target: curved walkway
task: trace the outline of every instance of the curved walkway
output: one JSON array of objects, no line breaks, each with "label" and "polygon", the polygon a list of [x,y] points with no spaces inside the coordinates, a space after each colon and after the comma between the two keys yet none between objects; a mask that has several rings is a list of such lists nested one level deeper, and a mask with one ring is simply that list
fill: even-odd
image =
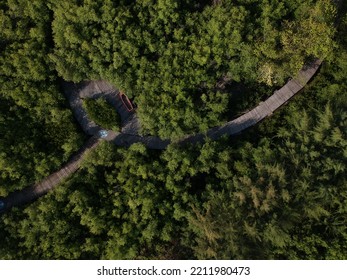
[{"label": "curved walkway", "polygon": [[21,205],[29,203],[42,196],[59,184],[65,179],[76,171],[79,167],[85,156],[87,152],[95,148],[100,143],[100,139],[97,137],[91,137],[71,159],[58,171],[50,175],[43,180],[39,183],[33,186],[28,187],[20,191],[17,191],[9,194],[6,198],[2,199],[5,206],[0,212],[4,212],[8,210],[12,207],[21,206]]},{"label": "curved walkway", "polygon": [[83,99],[90,98],[94,99],[102,97],[116,109],[121,118],[122,133],[133,135],[139,135],[140,123],[135,112],[128,112],[124,107],[119,94],[120,92],[105,81],[89,81],[87,82],[82,82],[77,84],[70,82],[63,82],[63,87],[65,96],[68,100],[75,117],[85,133],[88,135],[96,135],[98,131],[102,129],[93,121],[89,119],[86,111],[83,106]]},{"label": "curved walkway", "polygon": [[275,91],[272,96],[263,102],[262,102],[256,107],[241,116],[218,127],[208,130],[207,134],[199,134],[187,137],[183,142],[192,142],[190,143],[202,142],[207,135],[211,140],[216,140],[222,136],[225,135],[231,136],[237,134],[246,129],[256,124],[268,116],[272,115],[273,112],[286,103],[307,84],[316,73],[322,62],[321,60],[317,59],[311,63],[304,66],[299,72],[296,78],[290,80],[280,89]]},{"label": "curved walkway", "polygon": [[[89,119],[82,103],[82,98],[97,98],[102,96],[113,105],[121,116],[122,124],[122,128],[121,132],[108,131],[108,135],[105,140],[110,141],[119,146],[129,146],[135,143],[143,143],[147,148],[154,149],[164,149],[170,144],[170,140],[163,140],[157,137],[151,136],[143,136],[139,135],[140,124],[136,114],[127,112],[123,106],[119,96],[119,91],[115,89],[105,81],[92,81],[90,82],[84,82],[77,85],[72,83],[64,82],[64,91],[75,117],[80,124],[85,133],[92,136],[70,161],[58,171],[48,176],[41,182],[36,185],[29,187],[17,192],[12,193],[2,200],[6,206],[0,211],[4,212],[14,206],[19,206],[30,202],[43,195],[60,183],[79,168],[85,154],[90,150],[95,148],[100,142],[98,136],[98,132],[103,129]],[[322,62],[318,58],[311,63],[304,66],[302,70],[298,73],[297,77],[290,80],[280,89],[275,91],[273,95],[250,111],[239,117],[220,126],[209,129],[206,134],[200,133],[193,135],[189,135],[175,142],[179,144],[192,143],[202,143],[207,136],[214,141],[224,135],[234,135],[256,124],[271,114],[285,103],[305,86],[317,71]]]},{"label": "curved walkway", "polygon": [[[122,119],[123,127],[121,132],[108,131],[108,136],[105,140],[114,142],[117,146],[129,146],[135,143],[143,143],[147,148],[154,149],[164,149],[172,142],[169,140],[165,140],[152,136],[143,136],[139,135],[140,125],[135,113],[128,113],[128,115],[124,114],[125,109],[118,95],[118,91],[105,81],[94,81],[92,82],[84,82],[77,85],[69,83],[65,83],[65,93],[75,116],[85,132],[90,135],[95,135],[101,128],[96,125],[92,120],[88,119],[87,114],[83,108],[81,98],[96,98],[102,96],[112,104],[120,114]],[[220,126],[208,130],[207,133],[199,133],[192,135],[188,135],[177,141],[178,144],[203,142],[206,137],[216,140],[224,135],[232,136],[256,124],[268,116],[269,116],[303,88],[314,75],[321,64],[321,60],[317,59],[311,63],[304,66],[302,70],[298,73],[297,77],[290,80],[280,89],[274,92],[274,94],[265,101],[260,103],[257,107],[239,117]]]}]

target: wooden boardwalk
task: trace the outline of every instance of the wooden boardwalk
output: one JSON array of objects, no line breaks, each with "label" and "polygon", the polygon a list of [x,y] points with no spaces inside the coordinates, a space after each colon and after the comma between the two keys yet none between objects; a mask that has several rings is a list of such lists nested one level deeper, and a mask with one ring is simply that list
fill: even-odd
[{"label": "wooden boardwalk", "polygon": [[90,138],[74,156],[58,171],[53,173],[37,184],[26,188],[20,191],[14,192],[10,194],[2,200],[5,204],[5,207],[2,212],[6,211],[13,207],[20,206],[29,203],[42,196],[59,184],[68,177],[75,172],[79,168],[82,161],[84,157],[87,152],[93,149],[100,143],[99,138],[94,136]]},{"label": "wooden boardwalk", "polygon": [[[96,147],[100,142],[98,137],[98,133],[101,128],[95,125],[88,117],[82,106],[80,94],[85,97],[93,94],[91,89],[93,88],[97,91],[94,95],[102,92],[114,96],[114,91],[112,87],[104,81],[88,83],[93,86],[84,92],[76,94],[76,89],[72,88],[66,91],[69,96],[69,101],[77,119],[86,133],[93,135],[68,163],[58,171],[50,175],[38,184],[10,194],[2,200],[5,204],[5,208],[0,212],[4,212],[15,206],[19,206],[30,202],[45,194],[50,190],[61,183],[65,179],[72,174],[79,168],[84,156],[86,152]],[[178,144],[193,143],[200,143],[204,141],[206,137],[216,140],[224,135],[232,136],[256,124],[268,116],[284,104],[304,87],[314,75],[321,64],[321,61],[317,59],[303,68],[296,77],[287,82],[281,89],[275,91],[273,95],[253,109],[241,116],[218,127],[212,128],[205,134],[201,133],[193,135],[188,135],[177,141]],[[164,150],[170,144],[170,140],[163,140],[157,137],[151,136],[143,136],[131,134],[122,131],[121,133],[109,131],[106,140],[114,143],[120,146],[129,146],[135,143],[143,143],[147,148]]]},{"label": "wooden boardwalk", "polygon": [[87,81],[76,84],[69,82],[63,82],[64,93],[70,104],[70,106],[76,119],[81,126],[82,130],[88,135],[96,135],[102,128],[89,118],[87,113],[83,105],[83,99],[88,98],[95,99],[103,97],[108,103],[112,105],[119,114],[121,118],[122,133],[134,135],[139,135],[140,125],[139,120],[134,112],[128,112],[120,99],[119,90],[115,89],[111,84],[102,80],[97,81]]},{"label": "wooden boardwalk", "polygon": [[[267,117],[272,115],[277,109],[286,103],[308,83],[318,70],[322,62],[321,60],[317,59],[303,67],[296,77],[290,80],[280,89],[276,91],[266,100],[248,112],[239,117],[220,126],[209,129],[206,133],[198,133],[194,135],[188,135],[177,141],[176,144],[183,144],[190,143],[194,144],[203,142],[206,137],[216,140],[224,135],[232,136],[238,134],[248,128],[253,126]],[[142,143],[151,149],[165,149],[170,144],[170,140],[163,140],[153,136],[147,137],[128,135],[121,133],[111,140],[117,145],[122,146],[130,146],[130,145],[138,142]]]},{"label": "wooden boardwalk", "polygon": [[211,139],[215,140],[224,135],[233,135],[237,134],[246,129],[256,124],[268,116],[272,115],[277,109],[286,103],[307,84],[317,71],[322,62],[317,59],[310,64],[305,66],[298,74],[297,76],[289,81],[280,89],[274,92],[274,94],[266,100],[250,111],[239,117],[217,128],[209,130],[207,134]]},{"label": "wooden boardwalk", "polygon": [[[303,88],[315,74],[321,64],[321,60],[317,59],[303,67],[296,77],[290,80],[280,89],[274,92],[273,95],[250,111],[239,117],[220,126],[209,129],[206,133],[199,133],[192,135],[188,135],[177,141],[178,144],[193,143],[202,143],[206,137],[216,140],[224,135],[235,135],[252,126],[269,116]],[[117,98],[118,91],[105,81],[93,81],[81,83],[77,86],[73,84],[70,86],[65,82],[65,89],[72,109],[78,121],[81,125],[85,132],[91,135],[95,135],[101,128],[95,125],[93,121],[89,120],[82,106],[81,98],[95,98],[103,96],[112,104],[114,103],[116,108],[122,115],[126,114],[122,105]],[[110,141],[119,146],[127,147],[135,143],[143,143],[147,148],[163,150],[171,143],[170,139],[163,139],[153,136],[142,136],[138,134],[140,125],[135,113],[131,116],[125,116],[130,120],[127,124],[123,123],[123,127],[121,133],[109,131],[109,137],[105,140]]]}]

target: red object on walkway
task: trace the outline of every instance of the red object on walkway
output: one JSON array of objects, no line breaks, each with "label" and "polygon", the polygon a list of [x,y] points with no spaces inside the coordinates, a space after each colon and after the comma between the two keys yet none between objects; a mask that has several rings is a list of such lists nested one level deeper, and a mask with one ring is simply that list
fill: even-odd
[{"label": "red object on walkway", "polygon": [[130,100],[129,99],[124,93],[120,92],[119,94],[122,101],[122,102],[126,108],[128,112],[130,112],[134,110],[134,108]]}]

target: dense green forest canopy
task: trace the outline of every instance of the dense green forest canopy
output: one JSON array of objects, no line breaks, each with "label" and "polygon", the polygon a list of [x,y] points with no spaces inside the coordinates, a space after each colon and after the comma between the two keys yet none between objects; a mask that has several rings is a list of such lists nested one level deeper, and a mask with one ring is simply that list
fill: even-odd
[{"label": "dense green forest canopy", "polygon": [[0,171],[0,196],[3,196],[14,190],[21,189],[41,179],[60,167],[63,161],[67,160],[71,154],[79,148],[84,137],[79,132],[59,86],[58,77],[54,65],[48,58],[53,46],[51,26],[52,14],[44,1],[0,1]]},{"label": "dense green forest canopy", "polygon": [[105,142],[89,155],[78,172],[56,189],[32,204],[14,209],[0,216],[0,259],[346,259],[347,255],[346,111],[347,89],[347,31],[346,2],[337,7],[330,0],[297,0],[283,1],[265,0],[175,1],[171,0],[117,1],[84,1],[0,0],[0,197],[33,184],[60,167],[82,144],[85,138],[75,122],[60,87],[61,79],[77,82],[84,80],[106,79],[135,99],[144,133],[175,138],[194,131],[203,131],[250,107],[265,92],[270,93],[298,71],[307,60],[318,57],[324,60],[322,68],[311,84],[280,111],[259,125],[237,137],[196,145],[177,146],[173,144],[164,151],[149,150],[137,143],[126,150]]},{"label": "dense green forest canopy", "polygon": [[77,82],[84,80],[106,79],[135,99],[139,106],[138,114],[142,122],[143,133],[176,138],[191,132],[204,131],[226,120],[235,95],[224,87],[231,83],[239,83],[245,86],[256,88],[266,85],[267,89],[280,84],[299,70],[308,59],[315,57],[330,59],[332,55],[334,30],[333,25],[336,10],[330,0],[297,0],[285,1],[263,0],[233,1],[178,1],[170,0],[148,1],[125,1],[97,0],[49,1],[3,0],[1,6],[1,32],[2,56],[1,69],[4,76],[32,80],[38,82],[47,79],[47,70],[55,70],[58,75],[66,80]]},{"label": "dense green forest canopy", "polygon": [[87,79],[107,79],[135,99],[139,106],[139,114],[144,132],[163,137],[178,137],[191,132],[203,131],[224,121],[232,97],[229,91],[223,92],[221,85],[233,82],[252,84],[278,85],[298,71],[309,58],[316,57],[323,59],[331,58],[334,32],[333,24],[335,9],[330,0],[309,1],[305,0],[279,1],[267,0],[232,1],[219,1],[215,6],[213,1],[177,1],[171,0],[147,1],[122,1],[100,0],[86,1],[74,0],[52,2],[53,19],[52,28],[55,47],[50,56],[58,72],[64,79],[76,82]]}]

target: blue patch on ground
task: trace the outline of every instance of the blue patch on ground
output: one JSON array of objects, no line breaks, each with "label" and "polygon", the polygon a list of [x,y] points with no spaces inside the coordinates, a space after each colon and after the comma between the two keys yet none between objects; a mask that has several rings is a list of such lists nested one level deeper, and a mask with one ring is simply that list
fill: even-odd
[{"label": "blue patch on ground", "polygon": [[99,133],[99,137],[102,138],[106,138],[108,136],[108,132],[105,130],[101,130],[97,133]]}]

